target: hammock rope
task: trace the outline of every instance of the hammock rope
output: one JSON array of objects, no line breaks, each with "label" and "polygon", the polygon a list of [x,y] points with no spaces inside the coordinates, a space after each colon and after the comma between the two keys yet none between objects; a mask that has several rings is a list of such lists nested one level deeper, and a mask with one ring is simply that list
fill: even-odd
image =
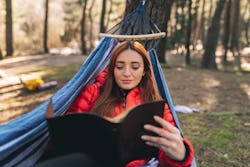
[{"label": "hammock rope", "polygon": [[155,48],[158,44],[160,40],[160,39],[165,37],[165,32],[161,32],[159,29],[151,20],[145,9],[144,4],[145,6],[145,0],[141,0],[137,8],[131,12],[131,13],[126,16],[119,22],[111,28],[105,33],[98,34],[100,35],[98,36],[104,37],[108,37],[122,41],[127,40],[136,40],[142,43],[148,51],[149,50]]}]

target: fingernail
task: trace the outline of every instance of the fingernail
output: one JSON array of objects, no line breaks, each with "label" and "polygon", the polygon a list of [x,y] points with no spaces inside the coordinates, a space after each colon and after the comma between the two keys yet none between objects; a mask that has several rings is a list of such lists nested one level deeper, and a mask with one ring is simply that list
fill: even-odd
[{"label": "fingernail", "polygon": [[159,116],[154,116],[154,119],[159,119]]},{"label": "fingernail", "polygon": [[148,129],[148,125],[147,124],[143,126],[145,127],[143,128]]}]

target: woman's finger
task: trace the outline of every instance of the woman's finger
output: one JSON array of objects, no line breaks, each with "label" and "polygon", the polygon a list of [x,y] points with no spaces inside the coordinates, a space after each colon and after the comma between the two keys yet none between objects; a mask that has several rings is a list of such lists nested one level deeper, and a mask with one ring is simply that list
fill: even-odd
[{"label": "woman's finger", "polygon": [[160,124],[163,128],[172,133],[179,133],[179,130],[174,126],[162,118],[158,116],[154,116],[154,120]]}]

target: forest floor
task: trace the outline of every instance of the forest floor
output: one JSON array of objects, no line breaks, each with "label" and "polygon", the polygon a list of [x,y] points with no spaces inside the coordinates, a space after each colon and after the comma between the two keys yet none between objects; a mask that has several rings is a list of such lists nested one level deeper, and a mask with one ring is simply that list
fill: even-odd
[{"label": "forest floor", "polygon": [[[228,166],[250,166],[249,153],[250,144],[249,140],[250,136],[250,71],[238,72],[230,68],[218,71],[201,69],[193,66],[187,67],[182,63],[185,59],[184,57],[177,55],[168,58],[168,64],[171,68],[162,67],[164,72],[173,101],[175,105],[182,105],[199,109],[200,113],[184,114],[178,114],[185,135],[193,144],[195,149],[198,166]],[[66,56],[60,55],[35,55],[31,56],[24,56],[5,59],[0,61],[0,89],[0,125],[18,117],[25,113],[30,111],[50,97],[68,81],[77,71],[86,57],[77,55]],[[26,78],[42,77],[45,82],[55,80],[59,83],[56,88],[39,92],[28,92],[18,81],[19,77]],[[13,85],[9,85],[5,77],[13,78]],[[250,65],[249,55],[246,55],[248,59],[244,59],[245,66]]]}]

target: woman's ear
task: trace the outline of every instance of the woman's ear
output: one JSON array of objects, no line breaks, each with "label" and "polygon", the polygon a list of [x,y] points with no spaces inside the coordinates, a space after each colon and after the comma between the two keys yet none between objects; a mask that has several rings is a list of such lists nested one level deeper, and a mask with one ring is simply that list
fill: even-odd
[{"label": "woman's ear", "polygon": [[144,71],[142,76],[145,76],[145,71]]}]

